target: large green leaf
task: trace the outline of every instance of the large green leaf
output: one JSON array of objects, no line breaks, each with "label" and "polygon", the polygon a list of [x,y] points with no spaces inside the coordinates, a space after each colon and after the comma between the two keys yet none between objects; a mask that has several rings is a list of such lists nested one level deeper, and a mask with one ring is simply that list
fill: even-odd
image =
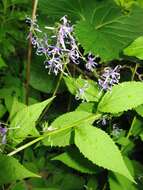
[{"label": "large green leaf", "polygon": [[83,20],[77,23],[75,32],[78,39],[81,44],[85,50],[85,54],[86,53],[92,52],[93,54],[98,55],[105,61],[119,58],[119,53],[130,43],[135,39],[143,34],[143,19],[142,21],[143,14],[143,10],[139,8],[135,7],[132,10],[129,14],[123,14],[120,9],[119,7],[112,3],[99,3],[94,10],[93,14],[90,20],[88,19]]},{"label": "large green leaf", "polygon": [[98,55],[104,60],[111,60],[119,57],[119,53],[130,43],[135,39],[143,34],[143,19],[142,21],[143,14],[143,10],[136,7],[132,8],[130,14],[124,14],[122,10],[116,4],[113,0],[106,0],[106,4],[104,0],[78,0],[80,1],[74,0],[55,0],[57,1],[49,0],[45,1],[41,0],[39,5],[41,10],[53,18],[58,19],[67,14],[71,19],[75,20],[80,20],[76,25],[76,29],[75,33],[79,41],[84,48],[86,53],[91,52],[96,55]]},{"label": "large green leaf", "polygon": [[142,60],[143,60],[143,36],[142,36],[138,38],[130,45],[124,50],[124,54],[130,56],[134,56]]},{"label": "large green leaf", "polygon": [[110,113],[118,113],[120,112],[129,110],[134,108],[142,104],[143,104],[143,96],[142,98],[143,90],[143,83],[141,82],[124,82],[114,86],[111,91],[106,92],[106,93],[101,100],[98,106],[98,111]]},{"label": "large green leaf", "polygon": [[77,19],[85,19],[85,17],[86,15],[86,18],[90,18],[92,14],[92,10],[94,9],[96,5],[94,0],[88,0],[88,3],[87,0],[55,0],[57,1],[49,0],[40,0],[39,5],[39,9],[41,9],[43,13],[47,14],[53,18],[59,19],[65,15],[67,15],[74,20]]},{"label": "large green leaf", "polygon": [[24,178],[31,177],[37,177],[39,176],[33,173],[28,170],[18,162],[15,158],[6,156],[7,155],[0,155],[0,184],[4,184],[16,181],[16,180],[20,180]]},{"label": "large green leaf", "polygon": [[[58,130],[63,129],[67,127],[69,127],[68,129],[62,130],[62,131],[55,134],[51,135],[43,140],[43,144],[47,146],[66,146],[72,143],[73,135],[72,131],[73,131],[72,127],[74,127],[78,126],[82,123],[92,123],[96,117],[96,115],[94,114],[83,111],[74,111],[62,115],[56,119],[52,123],[50,127],[51,129],[49,130]],[[70,127],[71,125],[71,129]],[[48,132],[48,129],[47,130]]]},{"label": "large green leaf", "polygon": [[57,80],[56,80],[55,76],[51,75],[49,75],[47,70],[45,69],[43,65],[38,63],[38,62],[34,63],[33,63],[31,67],[30,81],[30,85],[35,89],[45,93],[51,93],[53,90]]},{"label": "large green leaf", "polygon": [[39,133],[35,127],[36,122],[44,109],[53,99],[54,98],[50,98],[40,103],[37,103],[33,105],[29,106],[26,107],[17,112],[16,116],[15,116],[11,122],[10,127],[14,129],[9,130],[9,137],[13,143],[15,145],[16,145],[21,142],[29,135],[34,136],[38,136],[39,134]]},{"label": "large green leaf", "polygon": [[115,144],[113,140],[109,137],[107,133],[100,129],[87,124],[85,125],[81,125],[81,127],[76,128],[75,133],[75,143],[83,155],[95,164],[96,164],[99,166],[118,173],[128,178],[129,180],[134,181],[124,162],[121,154],[118,148]]},{"label": "large green leaf", "polygon": [[83,173],[88,173],[90,174],[97,173],[98,169],[97,166],[96,166],[91,162],[82,156],[78,150],[74,148],[69,149],[68,151],[61,154],[53,158],[52,160],[58,160],[62,162],[68,166]]}]

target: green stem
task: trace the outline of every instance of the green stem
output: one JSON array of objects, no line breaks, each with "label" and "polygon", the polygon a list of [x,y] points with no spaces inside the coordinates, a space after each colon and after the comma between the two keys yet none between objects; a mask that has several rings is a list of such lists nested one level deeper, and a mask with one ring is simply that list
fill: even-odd
[{"label": "green stem", "polygon": [[[30,75],[31,60],[32,56],[32,49],[31,40],[29,37],[28,50],[27,64],[26,67],[26,76],[25,91],[26,93],[25,98],[25,102],[28,106],[29,100],[29,89]],[[38,4],[38,0],[34,0],[33,8],[32,13],[32,20],[34,20],[36,16],[36,12]]]},{"label": "green stem", "polygon": [[[66,62],[64,65],[63,72],[60,73],[59,79],[56,86],[51,98],[54,98],[59,88],[61,81],[63,77],[64,71],[66,67]],[[42,121],[41,120],[45,114],[48,110],[52,103],[53,102],[49,103],[41,115],[38,121]]]},{"label": "green stem", "polygon": [[[29,142],[24,145],[23,145],[15,150],[9,153],[8,156],[10,156],[14,155],[19,152],[32,145],[48,137],[49,136],[54,135],[66,130],[71,128],[74,127],[78,127],[78,126],[82,121],[83,123],[83,119],[80,120],[75,122],[69,126],[66,126],[62,128],[49,132],[48,132],[41,136]],[[92,113],[91,115],[85,118],[84,121],[87,121],[92,119],[93,117],[96,121],[97,120],[101,117],[101,114],[93,115]]]},{"label": "green stem", "polygon": [[134,70],[133,68],[132,76],[131,80],[133,81],[138,68],[138,63],[136,63]]}]

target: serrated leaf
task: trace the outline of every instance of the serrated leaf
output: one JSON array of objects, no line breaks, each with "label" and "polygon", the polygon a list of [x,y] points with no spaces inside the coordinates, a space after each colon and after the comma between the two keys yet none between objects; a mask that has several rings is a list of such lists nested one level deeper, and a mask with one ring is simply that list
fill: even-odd
[{"label": "serrated leaf", "polygon": [[39,177],[39,176],[33,173],[28,170],[18,162],[15,158],[6,156],[7,155],[0,155],[0,169],[1,167],[0,174],[0,184],[5,184],[16,181],[16,180],[20,180],[28,177]]},{"label": "serrated leaf", "polygon": [[66,152],[63,153],[53,158],[52,160],[58,160],[62,162],[68,166],[83,173],[86,173],[93,174],[98,172],[98,168],[87,159],[83,157],[77,149],[73,148],[72,148]]},{"label": "serrated leaf", "polygon": [[[93,13],[91,18],[80,21],[76,24],[75,33],[79,41],[83,47],[86,53],[92,52],[93,54],[98,55],[104,60],[102,61],[108,61],[114,59],[118,59],[119,57],[120,52],[130,43],[135,39],[140,36],[143,35],[143,23],[142,16],[143,18],[143,13],[142,9],[135,7],[127,14],[124,14],[118,6],[113,3],[105,3],[103,0],[103,3],[98,3],[96,7],[92,13]],[[95,4],[97,1],[95,0]]]},{"label": "serrated leaf", "polygon": [[86,87],[85,88],[83,95],[82,93],[81,99],[83,99],[87,101],[87,102],[91,101],[98,102],[102,94],[100,93],[99,92],[99,88],[96,82],[92,80],[86,80],[79,77],[80,78],[64,77],[64,80],[68,88],[68,89],[71,93],[72,94],[76,96],[77,93],[79,89],[84,88],[84,86],[88,86]]},{"label": "serrated leaf", "polygon": [[87,18],[90,18],[92,13],[91,10],[91,9],[93,10],[94,9],[96,5],[94,0],[89,0],[88,2],[85,0],[79,0],[81,1],[73,0],[55,0],[57,1],[50,0],[44,1],[46,0],[40,0],[39,5],[39,7],[42,11],[43,12],[47,14],[53,18],[59,19],[65,15],[67,15],[74,20],[79,19],[84,19],[85,15],[86,15]]},{"label": "serrated leaf", "polygon": [[124,50],[124,54],[128,56],[133,56],[138,58],[139,59],[143,60],[143,36],[142,36],[138,38],[126,48]]},{"label": "serrated leaf", "polygon": [[10,127],[14,129],[9,130],[9,137],[13,144],[14,145],[16,145],[23,141],[28,135],[34,136],[38,136],[39,134],[39,133],[35,127],[36,122],[44,109],[53,99],[53,97],[42,102],[34,104],[35,105],[28,106],[20,110],[16,115],[11,122]]},{"label": "serrated leaf", "polygon": [[98,106],[98,111],[110,113],[117,113],[133,109],[142,104],[143,104],[143,100],[142,96],[143,92],[143,83],[141,82],[124,82],[114,86],[111,91],[106,92],[106,93],[101,100]]},{"label": "serrated leaf", "polygon": [[73,126],[72,127],[67,129],[63,131],[62,131],[57,134],[52,135],[47,138],[46,137],[43,141],[43,144],[47,146],[66,146],[71,144],[73,140],[72,128],[73,127],[85,122],[86,123],[92,123],[96,117],[96,115],[83,111],[75,111],[71,112],[64,114],[60,116],[52,122],[51,127],[51,131],[52,129],[54,130],[63,129],[69,126]]},{"label": "serrated leaf", "polygon": [[108,134],[106,133],[102,130],[98,128],[85,124],[87,125],[81,125],[81,127],[76,128],[75,131],[75,143],[83,155],[95,164],[99,166],[118,173],[126,177],[133,182],[134,182],[134,180],[127,168],[124,162],[121,154],[118,148]]}]

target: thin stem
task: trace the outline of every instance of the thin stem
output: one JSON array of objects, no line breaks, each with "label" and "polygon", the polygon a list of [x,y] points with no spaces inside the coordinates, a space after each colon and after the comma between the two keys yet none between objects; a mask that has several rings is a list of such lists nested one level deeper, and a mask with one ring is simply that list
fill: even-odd
[{"label": "thin stem", "polygon": [[[30,75],[30,69],[31,65],[32,51],[31,38],[31,34],[30,36],[28,46],[28,55],[27,59],[26,72],[26,78],[25,89],[26,93],[25,98],[25,102],[28,106],[29,100],[28,102],[29,98],[29,89]],[[38,4],[38,0],[34,0],[33,8],[32,13],[32,18],[33,22],[36,16],[36,12]]]},{"label": "thin stem", "polygon": [[136,63],[135,67],[132,73],[132,77],[131,80],[133,81],[137,71],[138,67],[138,63]]},{"label": "thin stem", "polygon": [[49,132],[48,132],[41,136],[29,142],[24,145],[23,145],[15,150],[9,153],[8,156],[10,156],[14,155],[19,152],[32,145],[48,137],[49,136],[54,135],[66,130],[71,128],[74,127],[78,127],[79,124],[84,121],[87,121],[93,118],[96,120],[98,120],[101,116],[101,114],[94,115],[92,114],[90,115],[84,119],[82,119],[78,121],[75,122],[69,126],[66,126],[62,128]]},{"label": "thin stem", "polygon": [[[66,62],[64,65],[63,72],[60,73],[59,79],[56,86],[51,98],[55,97],[56,94],[59,88],[61,81],[63,77],[64,71],[66,67]],[[53,102],[49,103],[41,115],[39,119],[39,121],[40,121],[48,110],[52,103]]]}]

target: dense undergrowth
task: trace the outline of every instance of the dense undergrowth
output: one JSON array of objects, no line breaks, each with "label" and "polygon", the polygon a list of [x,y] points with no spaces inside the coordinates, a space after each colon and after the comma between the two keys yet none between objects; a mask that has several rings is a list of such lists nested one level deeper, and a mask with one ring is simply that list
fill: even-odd
[{"label": "dense undergrowth", "polygon": [[125,190],[143,190],[143,161],[142,157],[143,151],[143,73],[143,0],[38,0],[29,1],[25,0],[1,0],[0,5],[0,189],[5,190]]}]

